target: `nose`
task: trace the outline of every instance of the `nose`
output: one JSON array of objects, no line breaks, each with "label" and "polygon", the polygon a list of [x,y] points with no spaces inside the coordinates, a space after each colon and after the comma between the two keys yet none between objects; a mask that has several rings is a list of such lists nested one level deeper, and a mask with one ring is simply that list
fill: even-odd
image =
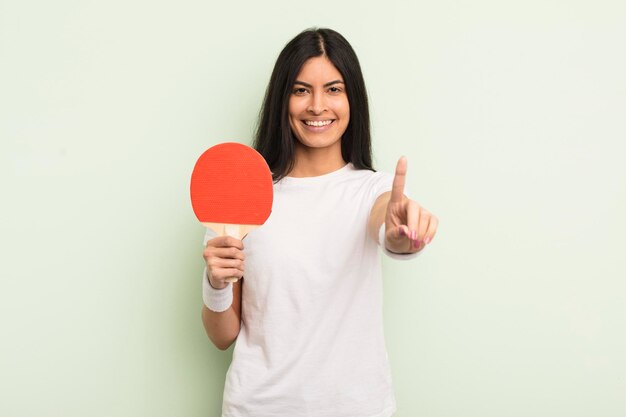
[{"label": "nose", "polygon": [[309,106],[307,107],[307,111],[317,115],[323,113],[326,108],[325,99],[324,101],[323,93],[311,93]]}]

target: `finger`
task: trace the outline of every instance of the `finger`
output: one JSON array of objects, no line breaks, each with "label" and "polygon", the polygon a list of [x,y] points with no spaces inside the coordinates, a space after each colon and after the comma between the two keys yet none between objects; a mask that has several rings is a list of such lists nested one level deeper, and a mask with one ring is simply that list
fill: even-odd
[{"label": "finger", "polygon": [[225,280],[216,278],[209,270],[208,275],[209,282],[212,287],[218,289],[222,289],[226,287],[226,285],[224,285],[224,281]]},{"label": "finger", "polygon": [[234,268],[219,268],[214,271],[212,271],[213,278],[214,276],[216,280],[222,280],[226,278],[233,277],[241,278],[245,274],[241,270]]},{"label": "finger", "polygon": [[390,227],[390,228],[386,230],[386,238],[391,238],[389,239],[397,240],[401,239],[410,235],[409,228],[405,225],[397,225],[399,226]]},{"label": "finger", "polygon": [[235,247],[241,250],[243,249],[243,242],[239,239],[235,238],[231,236],[219,236],[215,238],[208,241],[207,244],[208,245],[216,247]]},{"label": "finger", "polygon": [[431,243],[434,238],[435,235],[438,227],[438,218],[435,216],[431,216],[428,228],[426,232],[425,243],[427,244]]},{"label": "finger", "polygon": [[397,235],[400,239],[400,237],[406,237],[410,236],[410,231],[407,225],[401,225],[399,226],[398,227]]},{"label": "finger", "polygon": [[205,249],[204,254],[205,258],[213,258],[232,259],[236,259],[245,260],[244,252],[234,247],[219,247],[217,248],[213,247]]},{"label": "finger", "polygon": [[420,211],[420,207],[416,202],[412,200],[408,200],[406,207],[407,213],[407,225],[410,233],[409,237],[413,242],[413,246],[416,246],[415,243],[417,239],[417,232],[419,225],[420,220],[419,215]]},{"label": "finger", "polygon": [[407,162],[406,157],[402,156],[398,161],[395,174],[393,181],[391,193],[390,202],[398,203],[403,201],[404,193],[405,181],[407,169]]},{"label": "finger", "polygon": [[430,222],[432,215],[426,210],[422,208],[420,210],[420,218],[419,225],[417,229],[417,240],[421,243],[425,241],[426,235]]},{"label": "finger", "polygon": [[243,273],[245,266],[244,260],[238,259],[232,259],[212,258],[207,261],[207,265],[210,269],[214,270],[220,268],[232,268],[241,270]]}]

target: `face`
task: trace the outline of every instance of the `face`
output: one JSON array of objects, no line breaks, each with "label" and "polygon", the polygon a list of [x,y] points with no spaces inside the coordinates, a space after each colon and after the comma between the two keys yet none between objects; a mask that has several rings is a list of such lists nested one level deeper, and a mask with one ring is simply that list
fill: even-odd
[{"label": "face", "polygon": [[348,125],[350,116],[348,99],[343,78],[335,66],[324,56],[311,58],[305,62],[293,85],[289,101],[289,119],[291,128],[298,140],[300,145],[309,148],[336,148],[341,152],[341,138]]}]

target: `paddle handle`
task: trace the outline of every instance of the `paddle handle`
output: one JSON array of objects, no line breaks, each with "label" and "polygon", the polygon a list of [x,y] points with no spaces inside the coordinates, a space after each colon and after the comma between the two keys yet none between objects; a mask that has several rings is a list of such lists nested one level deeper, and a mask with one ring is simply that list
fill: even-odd
[{"label": "paddle handle", "polygon": [[[258,225],[242,225],[234,224],[214,223],[204,222],[202,223],[205,227],[209,227],[219,235],[222,236],[230,236],[241,240],[254,228],[258,227]],[[228,277],[223,280],[226,282],[236,282],[240,279],[237,277]]]}]

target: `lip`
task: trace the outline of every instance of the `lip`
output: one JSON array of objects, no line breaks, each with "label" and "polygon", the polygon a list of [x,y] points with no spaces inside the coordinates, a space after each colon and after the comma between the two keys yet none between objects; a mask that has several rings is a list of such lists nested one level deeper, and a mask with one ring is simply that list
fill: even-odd
[{"label": "lip", "polygon": [[324,119],[320,120],[310,119],[306,121],[318,121],[333,120],[328,125],[322,126],[312,126],[305,124],[305,120],[301,120],[302,124],[306,130],[313,132],[320,133],[318,132],[323,132],[333,127],[335,122],[336,122],[336,119]]}]

